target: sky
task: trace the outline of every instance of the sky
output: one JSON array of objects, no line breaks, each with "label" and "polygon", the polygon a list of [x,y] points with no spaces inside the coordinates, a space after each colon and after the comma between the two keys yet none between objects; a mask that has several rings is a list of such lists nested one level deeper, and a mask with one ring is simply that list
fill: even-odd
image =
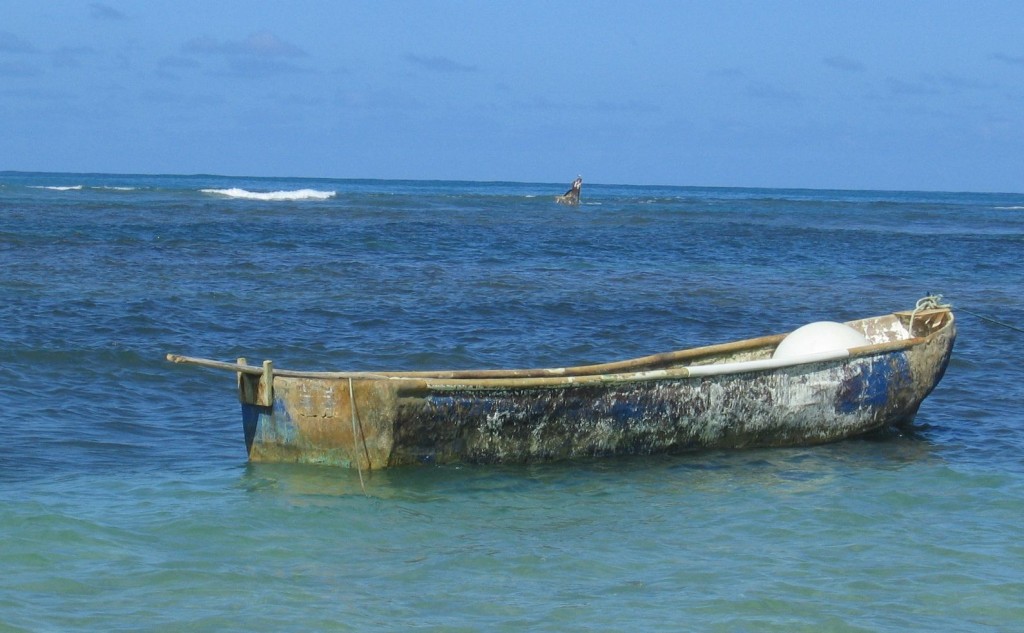
[{"label": "sky", "polygon": [[0,6],[0,170],[119,173],[459,180],[567,183],[578,174],[590,183],[704,186],[1002,192],[1024,192],[1024,2],[921,0],[491,1],[234,0],[72,1],[5,0]]}]

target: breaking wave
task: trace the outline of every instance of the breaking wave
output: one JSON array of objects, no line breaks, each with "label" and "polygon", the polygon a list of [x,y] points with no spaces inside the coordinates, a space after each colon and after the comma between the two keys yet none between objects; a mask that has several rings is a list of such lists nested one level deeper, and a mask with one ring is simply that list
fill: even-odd
[{"label": "breaking wave", "polygon": [[336,191],[325,191],[310,189],[302,189],[289,191],[255,192],[239,188],[230,188],[228,189],[202,189],[201,193],[214,194],[234,198],[255,200],[274,201],[317,200],[323,200],[336,196]]},{"label": "breaking wave", "polygon": [[62,191],[79,190],[83,189],[83,185],[76,185],[74,186],[30,186],[30,188],[51,190],[58,191]]}]

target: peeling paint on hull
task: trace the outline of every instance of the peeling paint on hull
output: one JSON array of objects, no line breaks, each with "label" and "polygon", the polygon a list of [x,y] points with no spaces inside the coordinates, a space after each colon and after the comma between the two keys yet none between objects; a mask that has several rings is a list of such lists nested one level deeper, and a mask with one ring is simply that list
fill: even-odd
[{"label": "peeling paint on hull", "polygon": [[945,309],[918,313],[912,325],[906,312],[849,323],[866,334],[873,344],[824,358],[783,364],[769,359],[781,335],[585,368],[467,372],[328,373],[260,371],[243,366],[239,379],[246,444],[251,460],[320,463],[368,469],[419,463],[473,462],[478,463],[526,462],[609,455],[647,454],[694,450],[811,445],[841,440],[912,419],[945,370],[956,337],[952,313]]},{"label": "peeling paint on hull", "polygon": [[509,389],[432,394],[399,410],[393,462],[464,460],[478,462],[512,462],[623,454],[646,454],[697,449],[721,449],[825,443],[869,431],[887,422],[912,415],[913,403],[895,399],[880,401],[872,392],[881,384],[908,386],[910,376],[898,369],[907,365],[896,353],[892,363],[868,359],[844,368],[806,367],[765,373],[628,383],[609,388],[590,386],[540,390]]}]

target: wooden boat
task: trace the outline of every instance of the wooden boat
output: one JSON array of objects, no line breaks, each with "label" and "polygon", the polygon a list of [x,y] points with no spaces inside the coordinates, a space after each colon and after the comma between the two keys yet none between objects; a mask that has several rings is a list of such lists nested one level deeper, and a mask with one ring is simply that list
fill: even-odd
[{"label": "wooden boat", "polygon": [[810,324],[793,332],[603,364],[549,369],[459,371],[321,372],[279,370],[269,360],[258,366],[168,354],[167,360],[236,372],[246,446],[250,460],[319,463],[369,469],[420,463],[470,462],[481,463],[527,462],[593,456],[821,444],[910,421],[944,374],[956,336],[952,310],[928,297],[911,310],[847,322]]}]

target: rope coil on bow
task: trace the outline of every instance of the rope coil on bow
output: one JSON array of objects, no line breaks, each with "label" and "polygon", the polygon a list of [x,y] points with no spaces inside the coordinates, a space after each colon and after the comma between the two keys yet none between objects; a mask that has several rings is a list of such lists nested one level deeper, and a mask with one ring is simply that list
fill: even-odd
[{"label": "rope coil on bow", "polygon": [[[918,300],[916,305],[911,314],[909,327],[912,333],[913,322],[918,312],[927,310],[938,309],[948,309],[952,307],[951,304],[941,303],[942,297],[942,294],[929,295]],[[984,321],[1018,332],[1024,333],[1024,329],[992,318],[978,313],[962,307],[956,308],[963,313],[972,315]]]},{"label": "rope coil on bow", "polygon": [[912,337],[914,320],[918,312],[923,311],[937,309],[948,309],[952,307],[950,304],[941,303],[942,299],[942,294],[936,294],[923,297],[917,301],[914,310],[912,311],[909,323],[909,331]]}]

